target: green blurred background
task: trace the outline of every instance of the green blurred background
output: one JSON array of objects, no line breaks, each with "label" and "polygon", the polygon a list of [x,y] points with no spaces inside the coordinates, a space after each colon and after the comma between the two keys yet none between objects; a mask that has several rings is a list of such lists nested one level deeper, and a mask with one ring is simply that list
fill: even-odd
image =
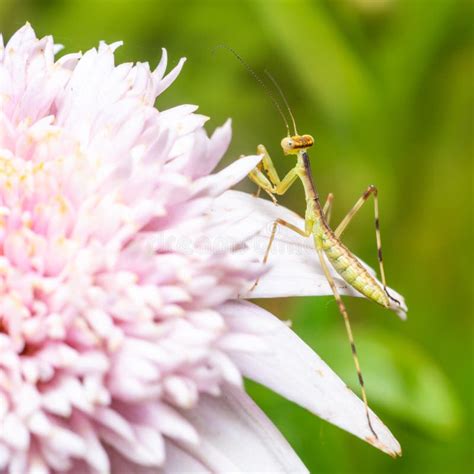
[{"label": "green blurred background", "polygon": [[[125,46],[118,51],[118,61],[158,61],[162,45],[168,49],[172,65],[182,56],[189,57],[183,74],[158,101],[159,109],[183,103],[199,103],[201,112],[211,117],[208,130],[233,117],[233,140],[227,163],[244,153],[253,153],[258,142],[266,144],[283,174],[293,161],[280,158],[279,142],[286,130],[264,91],[229,53],[212,49],[221,42],[233,47],[260,73],[266,68],[276,76],[291,102],[300,130],[314,135],[318,142],[312,153],[314,173],[322,196],[335,192],[333,222],[340,220],[368,184],[375,183],[380,189],[382,239],[389,284],[405,295],[410,309],[408,321],[403,323],[388,312],[364,300],[348,301],[371,404],[401,442],[405,456],[395,461],[344,432],[320,420],[265,389],[249,383],[249,390],[291,443],[310,470],[316,473],[473,473],[473,361],[472,285],[473,31],[472,2],[449,0],[194,1],[110,0],[0,0],[0,29],[7,38],[28,19],[40,35],[51,34],[71,52],[96,46],[99,40],[125,40]],[[331,297],[263,301],[259,302],[281,317],[294,320],[294,328],[348,383],[358,388],[342,321]],[[372,210],[369,204],[346,233],[345,241],[360,257],[376,266]],[[280,202],[302,213],[304,204],[302,190],[297,185]]]}]

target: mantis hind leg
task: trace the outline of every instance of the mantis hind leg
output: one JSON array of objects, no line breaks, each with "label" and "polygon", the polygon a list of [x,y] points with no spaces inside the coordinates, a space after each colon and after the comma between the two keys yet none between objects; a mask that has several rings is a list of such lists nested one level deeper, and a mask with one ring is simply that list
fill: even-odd
[{"label": "mantis hind leg", "polygon": [[353,218],[372,194],[374,199],[375,231],[376,235],[377,253],[378,263],[379,261],[380,274],[384,290],[387,295],[390,299],[398,304],[401,303],[390,295],[387,289],[383,260],[381,238],[380,230],[378,196],[378,190],[374,185],[370,185],[367,189],[357,201],[356,203],[334,231],[337,238],[339,238],[342,234]]},{"label": "mantis hind leg", "polygon": [[329,193],[326,199],[326,201],[323,208],[323,213],[325,217],[327,223],[329,224],[331,215],[332,207],[332,205],[334,197],[333,193]]},{"label": "mantis hind leg", "polygon": [[[292,224],[282,219],[278,219],[273,222],[270,238],[264,255],[262,263],[266,264],[268,260],[271,248],[274,241],[278,225],[286,227],[304,237],[308,238],[311,234],[313,226],[313,221],[308,219],[305,220],[305,229],[303,230]],[[331,192],[327,197],[323,211],[327,221],[330,219],[332,204],[334,195]],[[280,187],[288,182],[293,182],[294,178],[294,170],[290,170],[288,174],[279,184]],[[259,277],[249,291],[253,291],[259,283]]]},{"label": "mantis hind leg", "polygon": [[329,284],[336,300],[340,312],[343,317],[346,330],[350,344],[355,367],[357,372],[360,387],[365,409],[368,425],[375,438],[379,439],[372,425],[369,411],[366,391],[359,360],[353,336],[348,313],[339,293],[333,278],[329,270],[322,250],[317,247],[317,252],[319,257],[320,263]]},{"label": "mantis hind leg", "polygon": [[[272,245],[277,231],[278,225],[286,227],[302,236],[308,238],[311,234],[312,229],[307,224],[305,231],[292,224],[282,219],[278,218],[273,222],[272,227],[271,234],[264,256],[262,263],[265,264],[267,263]],[[253,291],[260,281],[259,277],[249,291]]]}]

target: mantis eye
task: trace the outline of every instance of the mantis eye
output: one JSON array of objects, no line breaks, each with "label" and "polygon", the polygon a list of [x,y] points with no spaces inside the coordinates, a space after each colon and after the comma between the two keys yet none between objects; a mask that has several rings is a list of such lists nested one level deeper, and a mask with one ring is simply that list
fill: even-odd
[{"label": "mantis eye", "polygon": [[290,137],[286,137],[282,139],[281,144],[282,147],[284,151],[288,151],[293,149],[294,145],[294,139],[293,141]]}]

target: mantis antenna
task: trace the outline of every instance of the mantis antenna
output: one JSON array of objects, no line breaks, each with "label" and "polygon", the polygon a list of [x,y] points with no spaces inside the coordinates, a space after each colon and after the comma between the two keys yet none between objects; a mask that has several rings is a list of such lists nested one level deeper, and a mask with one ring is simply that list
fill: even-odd
[{"label": "mantis antenna", "polygon": [[[220,44],[215,47],[214,51],[219,48],[222,48],[227,50],[233,54],[237,60],[241,63],[260,85],[268,95],[277,111],[278,111],[284,122],[287,132],[288,136],[290,136],[290,130],[288,122],[278,102],[272,93],[263,81],[259,76],[243,59],[234,49],[224,44]],[[288,110],[290,110],[286,101],[281,90],[277,84],[277,87],[284,100]],[[294,120],[293,116],[290,111],[290,115],[292,119],[294,126]],[[275,80],[270,76],[269,76],[272,80],[276,84]]]},{"label": "mantis antenna", "polygon": [[267,76],[272,82],[279,93],[284,102],[285,105],[291,118],[294,129],[295,135],[299,135],[298,134],[296,126],[295,119],[290,107],[285,95],[284,95],[283,91],[280,86],[276,80],[270,73],[268,70],[264,71]]}]

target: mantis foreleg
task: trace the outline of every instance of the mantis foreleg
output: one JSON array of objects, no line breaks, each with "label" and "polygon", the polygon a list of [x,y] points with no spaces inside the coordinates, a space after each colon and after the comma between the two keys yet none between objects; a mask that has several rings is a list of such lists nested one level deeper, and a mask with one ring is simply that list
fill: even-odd
[{"label": "mantis foreleg", "polygon": [[296,166],[288,172],[282,180],[280,178],[266,149],[262,144],[257,147],[257,153],[263,155],[261,163],[249,173],[249,177],[259,188],[264,190],[271,197],[274,202],[277,202],[273,194],[282,195],[288,190],[298,177],[298,167]]}]

